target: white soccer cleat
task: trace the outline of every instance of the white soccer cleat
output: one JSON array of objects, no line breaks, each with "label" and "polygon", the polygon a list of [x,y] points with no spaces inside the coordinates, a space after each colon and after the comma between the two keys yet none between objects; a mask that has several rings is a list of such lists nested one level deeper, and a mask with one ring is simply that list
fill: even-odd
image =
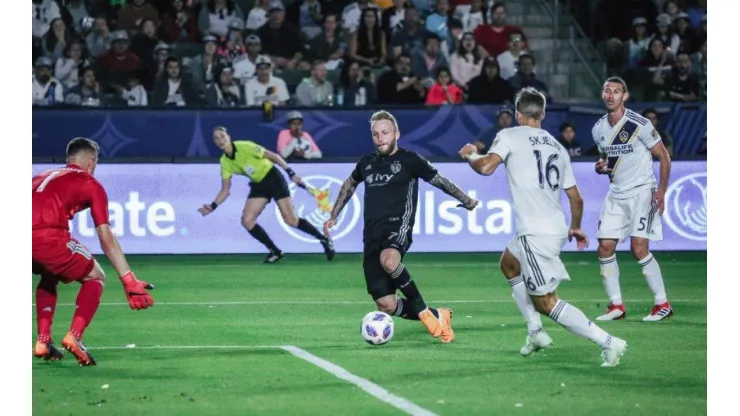
[{"label": "white soccer cleat", "polygon": [[534,335],[528,335],[526,339],[525,344],[520,350],[521,355],[525,357],[529,356],[535,352],[549,347],[552,345],[552,340],[550,336],[542,330]]},{"label": "white soccer cleat", "polygon": [[602,349],[601,356],[603,360],[602,367],[614,367],[618,366],[621,358],[627,351],[627,342],[624,340],[615,337],[611,337],[611,339],[609,347]]},{"label": "white soccer cleat", "polygon": [[626,310],[623,304],[615,305],[610,302],[607,308],[607,313],[596,318],[597,321],[605,321],[620,320],[626,318]]},{"label": "white soccer cleat", "polygon": [[673,315],[673,310],[671,306],[668,302],[659,305],[655,305],[652,309],[650,314],[643,319],[643,321],[650,322],[660,321],[665,319]]}]

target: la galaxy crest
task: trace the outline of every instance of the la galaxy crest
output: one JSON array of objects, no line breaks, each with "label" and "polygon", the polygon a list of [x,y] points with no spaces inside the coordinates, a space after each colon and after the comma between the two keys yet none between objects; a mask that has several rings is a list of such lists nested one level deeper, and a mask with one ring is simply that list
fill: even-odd
[{"label": "la galaxy crest", "polygon": [[623,130],[619,133],[619,138],[622,143],[626,143],[629,139],[629,134],[627,131]]}]

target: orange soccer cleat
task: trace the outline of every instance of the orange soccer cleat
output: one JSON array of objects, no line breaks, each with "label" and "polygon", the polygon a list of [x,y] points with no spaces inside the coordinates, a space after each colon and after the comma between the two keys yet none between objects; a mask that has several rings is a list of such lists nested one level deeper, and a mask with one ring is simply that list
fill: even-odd
[{"label": "orange soccer cleat", "polygon": [[85,346],[82,341],[69,332],[64,338],[62,342],[62,347],[74,355],[80,365],[81,366],[96,365],[96,361],[90,354]]},{"label": "orange soccer cleat", "polygon": [[427,330],[433,337],[437,338],[442,335],[443,329],[442,322],[434,316],[434,314],[427,308],[418,314],[420,320]]},{"label": "orange soccer cleat", "polygon": [[46,361],[54,361],[63,359],[63,352],[56,347],[50,340],[48,342],[44,342],[40,340],[37,340],[34,350],[34,356],[38,358],[42,358]]},{"label": "orange soccer cleat", "polygon": [[455,337],[455,335],[451,325],[453,312],[450,308],[437,308],[438,312],[440,316],[439,320],[440,320],[442,328],[441,339],[443,343],[449,343],[453,341]]}]

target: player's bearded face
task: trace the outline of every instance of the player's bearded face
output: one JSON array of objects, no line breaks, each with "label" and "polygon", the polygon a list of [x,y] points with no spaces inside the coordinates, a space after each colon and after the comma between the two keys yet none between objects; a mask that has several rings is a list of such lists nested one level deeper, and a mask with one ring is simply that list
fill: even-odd
[{"label": "player's bearded face", "polygon": [[379,155],[387,156],[396,150],[399,132],[395,128],[394,124],[388,120],[380,120],[373,123],[372,130],[373,142]]}]

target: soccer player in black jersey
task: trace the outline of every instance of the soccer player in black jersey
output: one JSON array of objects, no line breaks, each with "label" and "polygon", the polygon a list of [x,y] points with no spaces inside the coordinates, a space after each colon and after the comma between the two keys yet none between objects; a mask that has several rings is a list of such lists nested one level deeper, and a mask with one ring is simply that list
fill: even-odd
[{"label": "soccer player in black jersey", "polygon": [[[328,238],[330,229],[334,226],[341,211],[351,198],[356,188],[361,182],[365,182],[364,209],[364,256],[363,267],[368,293],[373,297],[379,310],[405,319],[421,321],[432,336],[448,343],[454,341],[454,333],[451,326],[452,312],[449,308],[428,308],[402,261],[411,244],[418,197],[418,179],[421,178],[458,200],[468,210],[473,210],[479,201],[468,196],[456,185],[441,175],[433,165],[417,153],[397,147],[400,134],[396,119],[387,111],[378,111],[370,119],[372,138],[377,151],[362,157],[349,177],[344,181],[329,220],[324,225],[324,233]],[[396,297],[396,290],[401,290],[405,298]]]}]

